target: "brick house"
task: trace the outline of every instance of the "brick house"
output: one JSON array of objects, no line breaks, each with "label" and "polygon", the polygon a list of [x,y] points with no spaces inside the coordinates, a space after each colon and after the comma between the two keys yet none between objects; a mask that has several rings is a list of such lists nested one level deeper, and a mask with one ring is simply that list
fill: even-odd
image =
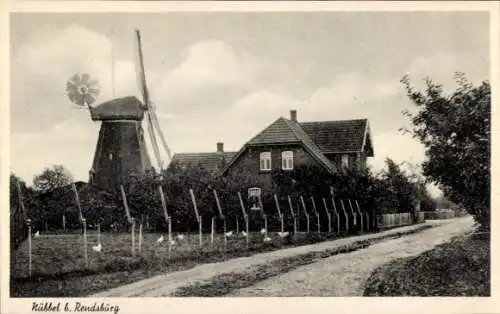
[{"label": "brick house", "polygon": [[185,167],[189,165],[198,164],[215,174],[226,175],[234,171],[244,170],[255,176],[259,176],[262,182],[271,181],[271,171],[275,169],[292,170],[299,165],[320,166],[332,174],[347,168],[362,170],[366,168],[367,157],[374,157],[373,143],[368,120],[364,119],[329,121],[298,122],[296,110],[291,110],[289,119],[281,117],[276,120],[249,141],[237,152],[223,152],[222,142],[217,144],[217,151],[212,153],[175,154],[171,164],[180,164]]},{"label": "brick house", "polygon": [[348,168],[362,170],[366,168],[366,161],[368,157],[373,157],[374,153],[368,119],[307,122],[298,122],[296,110],[291,110],[289,119],[279,118],[258,134],[247,142],[224,168],[221,174],[226,174],[234,168],[244,168],[256,175],[267,175],[273,169],[291,170],[298,165],[321,166],[331,174]]}]

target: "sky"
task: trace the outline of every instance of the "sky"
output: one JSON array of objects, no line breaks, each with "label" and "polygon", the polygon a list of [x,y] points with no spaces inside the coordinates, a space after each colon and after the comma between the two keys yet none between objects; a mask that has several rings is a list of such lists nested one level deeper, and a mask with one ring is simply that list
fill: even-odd
[{"label": "sky", "polygon": [[[398,129],[409,124],[400,111],[415,108],[406,95],[400,80],[407,73],[415,86],[422,86],[424,77],[428,77],[442,84],[447,91],[454,91],[454,72],[464,72],[473,84],[489,79],[489,20],[486,12],[268,12],[263,13],[227,12],[171,13],[12,13],[10,22],[11,88],[10,103],[11,125],[11,170],[29,183],[46,167],[62,163],[78,180],[87,181],[99,130],[99,123],[91,121],[88,111],[76,108],[65,94],[66,81],[75,73],[83,72],[98,80],[101,91],[97,103],[116,97],[139,94],[135,71],[134,27],[141,31],[147,82],[164,135],[172,152],[214,152],[217,142],[224,142],[225,151],[237,151],[247,141],[280,116],[289,117],[289,110],[296,110],[299,121],[314,121],[368,118],[372,132],[375,155],[368,163],[376,170],[382,169],[386,158],[418,164],[425,160],[425,151],[422,145],[410,136],[401,134]],[[434,195],[440,192],[434,187],[430,189]]]}]

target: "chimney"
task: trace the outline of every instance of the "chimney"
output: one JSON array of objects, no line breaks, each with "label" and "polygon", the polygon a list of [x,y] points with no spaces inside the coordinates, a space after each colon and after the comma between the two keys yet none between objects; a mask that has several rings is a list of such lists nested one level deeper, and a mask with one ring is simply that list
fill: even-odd
[{"label": "chimney", "polygon": [[290,120],[297,122],[297,111],[295,110],[291,110],[290,113]]},{"label": "chimney", "polygon": [[221,153],[224,152],[223,148],[223,144],[222,142],[218,142],[217,145],[217,152]]}]

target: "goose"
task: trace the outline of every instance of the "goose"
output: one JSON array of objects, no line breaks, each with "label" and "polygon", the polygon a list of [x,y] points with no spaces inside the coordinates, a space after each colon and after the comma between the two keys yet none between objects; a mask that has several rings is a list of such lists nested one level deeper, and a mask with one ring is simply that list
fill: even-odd
[{"label": "goose", "polygon": [[93,246],[92,249],[93,251],[97,252],[101,252],[102,247],[101,243],[97,243],[99,244],[97,246]]},{"label": "goose", "polygon": [[267,237],[265,237],[263,241],[266,242],[272,241],[271,240],[271,238]]},{"label": "goose", "polygon": [[233,235],[233,231],[230,231],[226,233],[225,236],[227,237],[231,237]]},{"label": "goose", "polygon": [[268,231],[264,228],[262,228],[260,232],[262,234],[264,234]]},{"label": "goose", "polygon": [[161,237],[157,239],[157,243],[159,244],[163,242],[164,240],[164,238],[162,234]]},{"label": "goose", "polygon": [[38,230],[34,235],[33,237],[36,238],[40,237],[40,233]]},{"label": "goose", "polygon": [[179,240],[183,240],[184,239],[184,235],[183,234],[179,234],[179,236],[178,234],[176,238]]},{"label": "goose", "polygon": [[176,244],[176,242],[175,241],[171,239],[169,242],[170,245],[172,246]]},{"label": "goose", "polygon": [[246,237],[247,235],[248,234],[244,231],[243,230],[241,234]]}]

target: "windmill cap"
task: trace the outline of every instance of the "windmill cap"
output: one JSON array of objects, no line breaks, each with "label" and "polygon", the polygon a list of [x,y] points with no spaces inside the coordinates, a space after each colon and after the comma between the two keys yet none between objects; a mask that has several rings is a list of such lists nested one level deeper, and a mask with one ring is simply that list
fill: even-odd
[{"label": "windmill cap", "polygon": [[133,96],[128,96],[126,97],[116,98],[100,104],[91,108],[91,112],[92,120],[97,120],[101,121],[106,120],[143,120],[144,114],[143,106],[141,102],[137,97]]}]

